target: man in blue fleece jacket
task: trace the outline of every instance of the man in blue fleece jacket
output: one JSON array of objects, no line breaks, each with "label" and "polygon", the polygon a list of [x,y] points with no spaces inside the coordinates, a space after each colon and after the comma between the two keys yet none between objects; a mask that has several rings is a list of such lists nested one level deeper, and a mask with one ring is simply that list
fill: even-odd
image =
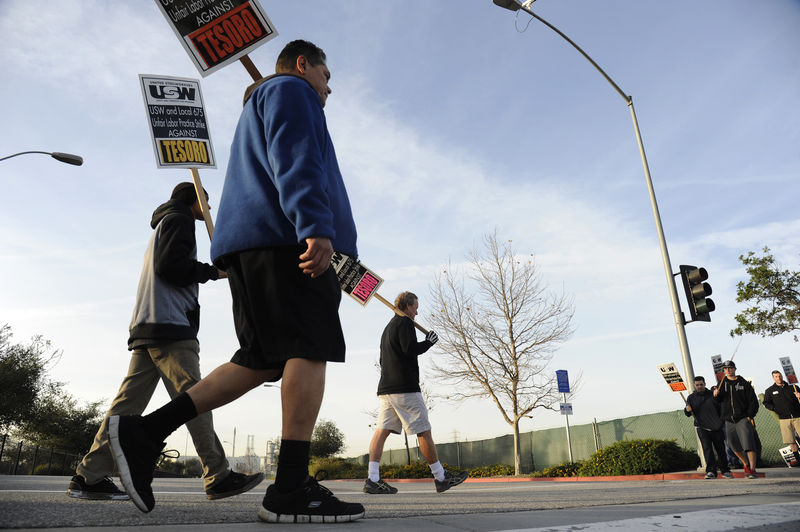
[{"label": "man in blue fleece jacket", "polygon": [[233,300],[234,322],[240,346],[229,363],[223,364],[187,392],[148,416],[122,416],[110,419],[109,432],[123,483],[140,511],[150,511],[155,505],[151,487],[153,464],[163,445],[162,441],[179,426],[198,415],[228,403],[265,382],[282,379],[282,439],[275,483],[269,486],[257,515],[268,522],[341,522],[363,518],[363,505],[342,502],[308,475],[310,441],[323,396],[326,362],[344,362],[345,345],[337,311],[342,293],[330,262],[334,251],[357,256],[355,225],[323,110],[329,93],[330,74],[324,52],[312,43],[300,40],[287,43],[276,62],[276,74],[257,81],[245,91],[244,106],[233,141],[211,249],[213,263],[227,272]]}]

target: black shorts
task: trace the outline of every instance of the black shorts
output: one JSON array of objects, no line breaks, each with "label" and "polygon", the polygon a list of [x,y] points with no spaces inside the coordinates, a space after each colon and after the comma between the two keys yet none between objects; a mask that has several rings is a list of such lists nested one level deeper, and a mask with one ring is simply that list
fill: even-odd
[{"label": "black shorts", "polygon": [[282,369],[289,358],[298,358],[336,362],[345,362],[345,344],[338,313],[341,291],[335,272],[331,267],[321,276],[313,279],[299,268],[299,255],[304,252],[305,246],[263,248],[244,251],[226,256],[220,261],[227,274],[232,295],[234,324],[240,347],[231,359],[233,363],[253,369]]}]

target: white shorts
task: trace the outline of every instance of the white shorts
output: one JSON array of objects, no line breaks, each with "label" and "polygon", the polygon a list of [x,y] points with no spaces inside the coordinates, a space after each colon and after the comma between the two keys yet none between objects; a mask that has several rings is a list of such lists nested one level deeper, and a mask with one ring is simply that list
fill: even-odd
[{"label": "white shorts", "polygon": [[419,434],[426,431],[431,430],[427,408],[420,392],[406,393],[378,395],[380,401],[377,427],[399,434],[403,427],[407,434]]}]

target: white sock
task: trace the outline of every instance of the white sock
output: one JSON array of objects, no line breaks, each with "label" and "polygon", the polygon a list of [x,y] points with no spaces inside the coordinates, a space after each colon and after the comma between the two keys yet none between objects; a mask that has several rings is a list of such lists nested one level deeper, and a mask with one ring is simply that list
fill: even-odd
[{"label": "white sock", "polygon": [[440,461],[438,461],[432,464],[429,464],[429,466],[435,479],[439,481],[444,481],[445,477],[444,469]]},{"label": "white sock", "polygon": [[379,466],[379,462],[370,461],[368,465],[368,478],[373,482],[378,482],[380,479]]}]

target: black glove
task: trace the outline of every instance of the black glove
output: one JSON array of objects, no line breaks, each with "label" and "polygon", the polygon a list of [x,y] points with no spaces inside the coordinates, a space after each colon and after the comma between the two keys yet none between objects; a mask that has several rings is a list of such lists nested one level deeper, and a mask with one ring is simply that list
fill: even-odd
[{"label": "black glove", "polygon": [[439,338],[436,332],[434,331],[429,331],[427,335],[426,336],[426,340],[432,344],[430,345],[433,345],[437,343]]}]

